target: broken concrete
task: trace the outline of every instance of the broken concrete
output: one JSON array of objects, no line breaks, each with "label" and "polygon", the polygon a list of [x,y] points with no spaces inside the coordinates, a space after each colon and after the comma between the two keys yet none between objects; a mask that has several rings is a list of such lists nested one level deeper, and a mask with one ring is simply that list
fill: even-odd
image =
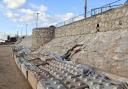
[{"label": "broken concrete", "polygon": [[[60,60],[60,61],[53,57],[49,58],[51,59],[46,59],[45,61],[40,59],[40,58],[31,59],[29,56],[24,53],[24,55],[21,55],[16,57],[15,56],[16,60],[22,60],[22,62],[20,62],[21,68],[20,67],[21,72],[25,75],[26,79],[28,79],[28,80],[31,85],[33,89],[45,89],[49,88],[58,89],[84,89],[82,88],[91,89],[128,89],[128,87],[127,83],[122,82],[114,80],[112,80],[106,76],[102,74],[100,74],[90,67],[86,65],[77,64],[72,62],[64,61]],[[20,55],[16,53],[15,55]],[[27,58],[29,59],[26,59]]]}]

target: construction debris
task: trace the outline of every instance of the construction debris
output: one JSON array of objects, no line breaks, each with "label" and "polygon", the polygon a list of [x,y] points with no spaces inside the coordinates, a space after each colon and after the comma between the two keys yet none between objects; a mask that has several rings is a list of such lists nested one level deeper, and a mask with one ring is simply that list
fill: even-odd
[{"label": "construction debris", "polygon": [[46,61],[39,59],[41,58],[32,58],[29,56],[28,56],[31,52],[30,50],[22,47],[16,47],[14,50],[14,54],[15,60],[17,65],[31,85],[33,89],[128,89],[128,84],[126,83],[121,82],[113,80],[102,74],[97,73],[96,70],[87,65],[76,64],[70,61],[63,60],[61,57],[49,52],[49,54],[51,58],[44,60]]}]

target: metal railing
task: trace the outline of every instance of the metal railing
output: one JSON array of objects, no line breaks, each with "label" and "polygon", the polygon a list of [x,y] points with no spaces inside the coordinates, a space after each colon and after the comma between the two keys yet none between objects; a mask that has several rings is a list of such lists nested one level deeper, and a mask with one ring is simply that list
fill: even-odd
[{"label": "metal railing", "polygon": [[57,24],[56,23],[56,27],[58,27],[72,23],[76,21],[78,21],[84,19],[84,14],[81,14],[81,15],[74,17],[63,22],[61,22]]},{"label": "metal railing", "polygon": [[[94,8],[87,12],[87,16],[86,19],[90,17],[94,16],[98,14],[100,14],[107,11],[121,6],[125,4],[121,3],[118,3],[123,0],[117,0],[117,1],[110,3],[98,8]],[[82,15],[79,15],[70,19],[67,20],[59,23],[54,26],[59,27],[66,25],[67,25],[80,20],[85,19],[84,14],[80,14]],[[119,4],[116,4],[117,3]]]},{"label": "metal railing", "polygon": [[99,14],[112,9],[115,8],[122,6],[124,4],[121,4],[117,5],[110,5],[97,8],[91,9],[91,16]]}]

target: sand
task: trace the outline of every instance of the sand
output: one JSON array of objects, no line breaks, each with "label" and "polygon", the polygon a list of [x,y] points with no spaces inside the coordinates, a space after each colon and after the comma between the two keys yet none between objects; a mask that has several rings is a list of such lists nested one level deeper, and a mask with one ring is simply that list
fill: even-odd
[{"label": "sand", "polygon": [[0,46],[0,89],[32,89],[28,82],[27,81],[17,67],[14,60],[12,56],[12,52],[10,47],[8,46],[9,47],[5,46]]}]

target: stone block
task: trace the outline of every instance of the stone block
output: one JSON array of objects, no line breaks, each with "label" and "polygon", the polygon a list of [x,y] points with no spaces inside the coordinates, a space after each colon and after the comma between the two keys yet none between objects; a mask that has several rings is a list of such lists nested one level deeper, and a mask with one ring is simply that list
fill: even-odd
[{"label": "stone block", "polygon": [[37,80],[36,76],[34,72],[29,70],[28,73],[28,80],[33,89],[37,89]]},{"label": "stone block", "polygon": [[21,64],[23,63],[21,63],[19,58],[15,58],[15,62],[19,69],[21,70]]},{"label": "stone block", "polygon": [[26,64],[21,64],[21,70],[26,79],[28,78],[28,70],[27,66],[24,65]]},{"label": "stone block", "polygon": [[45,89],[45,88],[40,80],[37,85],[37,89]]}]

